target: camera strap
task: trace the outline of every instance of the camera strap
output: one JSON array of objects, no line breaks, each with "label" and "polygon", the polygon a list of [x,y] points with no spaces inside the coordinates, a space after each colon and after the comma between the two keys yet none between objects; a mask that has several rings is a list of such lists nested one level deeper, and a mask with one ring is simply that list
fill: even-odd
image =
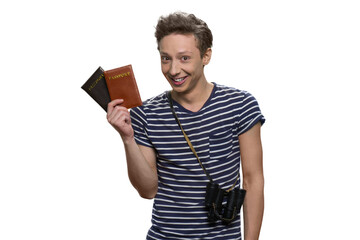
[{"label": "camera strap", "polygon": [[178,118],[173,106],[173,103],[171,95],[171,91],[168,91],[167,93],[167,97],[169,101],[170,105],[170,107],[175,118],[177,123],[179,126],[184,136],[187,143],[192,151],[196,157],[201,167],[206,175],[210,181],[211,182],[213,182],[212,178],[210,176],[206,170],[206,169],[203,165],[194,148],[187,135],[182,127],[182,126]]},{"label": "camera strap", "polygon": [[[171,95],[171,91],[168,91],[167,93],[167,97],[169,101],[170,107],[175,118],[177,123],[179,126],[191,150],[197,159],[200,165],[210,182],[214,182],[213,181],[209,174],[206,170],[205,165],[204,167],[194,148],[183,128],[178,118],[173,106],[173,101]],[[238,179],[239,179],[240,175],[239,171],[236,179],[232,186],[227,190],[225,191],[227,192],[231,191],[235,186]]]}]

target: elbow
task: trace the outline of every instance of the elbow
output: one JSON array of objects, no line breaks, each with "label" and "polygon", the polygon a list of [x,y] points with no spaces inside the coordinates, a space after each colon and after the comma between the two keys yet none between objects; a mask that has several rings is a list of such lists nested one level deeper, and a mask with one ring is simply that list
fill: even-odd
[{"label": "elbow", "polygon": [[140,197],[144,198],[142,199],[146,199],[150,200],[154,198],[156,194],[144,194],[140,193]]},{"label": "elbow", "polygon": [[255,176],[251,176],[245,177],[244,175],[243,184],[243,188],[246,189],[250,189],[255,188],[260,189],[264,189],[264,176],[261,174],[259,174]]},{"label": "elbow", "polygon": [[138,191],[140,196],[141,197],[145,199],[151,200],[152,199],[156,196],[157,192],[158,188],[157,190],[157,185],[147,191]]}]

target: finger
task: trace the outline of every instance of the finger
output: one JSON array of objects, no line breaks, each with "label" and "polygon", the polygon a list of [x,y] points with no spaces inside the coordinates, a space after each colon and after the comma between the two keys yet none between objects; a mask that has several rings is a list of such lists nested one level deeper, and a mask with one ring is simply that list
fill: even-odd
[{"label": "finger", "polygon": [[115,126],[118,121],[119,123],[119,120],[123,114],[121,111],[115,110],[114,110],[111,115],[108,119],[109,123],[114,126],[114,124]]},{"label": "finger", "polygon": [[131,124],[131,118],[129,112],[127,113],[129,114],[124,114],[124,120],[126,124]]},{"label": "finger", "polygon": [[122,99],[116,99],[108,103],[107,110],[108,114],[111,114],[112,110],[113,112],[114,107],[123,103],[125,101]]},{"label": "finger", "polygon": [[116,112],[118,113],[114,114],[110,120],[111,125],[114,127],[118,130],[120,134],[122,134],[124,129],[129,125],[129,117],[122,111],[120,112]]},{"label": "finger", "polygon": [[109,122],[112,124],[113,124],[115,118],[115,121],[122,113],[123,115],[122,111],[123,112],[118,106],[114,106],[116,107],[113,107],[111,112],[109,112],[107,117]]},{"label": "finger", "polygon": [[114,107],[112,112],[108,115],[108,121],[113,124],[113,123],[117,122],[119,117],[123,116],[127,116],[130,115],[127,109],[128,108],[123,107],[119,105],[118,105]]},{"label": "finger", "polygon": [[118,125],[119,123],[119,126],[123,127],[127,125],[128,125],[127,116],[122,114],[122,116],[121,114],[117,120]]}]

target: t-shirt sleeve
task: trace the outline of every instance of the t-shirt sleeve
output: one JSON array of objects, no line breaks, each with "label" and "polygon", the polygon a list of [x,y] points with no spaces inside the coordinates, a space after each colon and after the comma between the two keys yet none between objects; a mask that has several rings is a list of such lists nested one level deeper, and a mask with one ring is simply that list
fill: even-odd
[{"label": "t-shirt sleeve", "polygon": [[150,141],[148,135],[147,126],[147,122],[146,113],[145,113],[143,108],[141,107],[131,108],[130,113],[132,127],[134,131],[134,136],[136,143],[142,145],[153,148],[153,146]]},{"label": "t-shirt sleeve", "polygon": [[237,131],[238,136],[244,133],[253,127],[256,123],[261,122],[261,126],[265,121],[265,117],[262,114],[258,103],[254,96],[253,96],[248,92],[244,91],[243,93],[243,97],[241,99],[239,111],[238,110],[236,114],[237,122],[236,120],[237,128],[238,133]]}]

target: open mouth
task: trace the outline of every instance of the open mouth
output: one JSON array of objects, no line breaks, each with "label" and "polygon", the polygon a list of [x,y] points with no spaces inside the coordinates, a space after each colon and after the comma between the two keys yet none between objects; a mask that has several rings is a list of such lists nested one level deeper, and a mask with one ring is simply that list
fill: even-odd
[{"label": "open mouth", "polygon": [[184,83],[186,81],[187,77],[186,75],[185,77],[177,78],[171,78],[171,79],[175,85],[180,85]]}]

